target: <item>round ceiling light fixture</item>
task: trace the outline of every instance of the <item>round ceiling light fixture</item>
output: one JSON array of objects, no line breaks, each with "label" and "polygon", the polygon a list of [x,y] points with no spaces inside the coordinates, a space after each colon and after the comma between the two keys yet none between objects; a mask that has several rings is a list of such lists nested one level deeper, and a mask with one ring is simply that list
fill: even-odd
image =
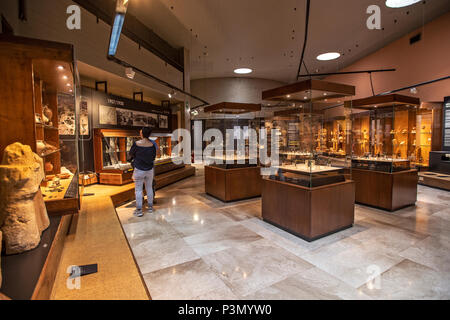
[{"label": "round ceiling light fixture", "polygon": [[253,70],[249,68],[238,68],[234,70],[234,73],[239,74],[248,74],[253,72]]},{"label": "round ceiling light fixture", "polygon": [[340,57],[340,53],[334,52],[328,52],[330,53],[325,53],[318,55],[316,59],[321,61],[325,61],[332,60],[336,59]]},{"label": "round ceiling light fixture", "polygon": [[422,0],[386,0],[386,6],[392,8],[399,8],[406,7],[412,5],[421,1]]}]

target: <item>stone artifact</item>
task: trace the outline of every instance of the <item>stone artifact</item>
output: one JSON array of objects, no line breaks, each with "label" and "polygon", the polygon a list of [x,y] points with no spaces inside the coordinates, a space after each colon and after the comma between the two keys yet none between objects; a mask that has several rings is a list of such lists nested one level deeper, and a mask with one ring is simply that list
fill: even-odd
[{"label": "stone artifact", "polygon": [[45,176],[43,167],[43,161],[39,156],[32,152],[30,147],[19,143],[15,143],[6,147],[0,167],[0,229],[3,234],[5,249],[6,254],[15,254],[30,250],[36,247],[40,242],[42,231],[46,229],[49,225],[49,220],[41,192],[40,185]]}]

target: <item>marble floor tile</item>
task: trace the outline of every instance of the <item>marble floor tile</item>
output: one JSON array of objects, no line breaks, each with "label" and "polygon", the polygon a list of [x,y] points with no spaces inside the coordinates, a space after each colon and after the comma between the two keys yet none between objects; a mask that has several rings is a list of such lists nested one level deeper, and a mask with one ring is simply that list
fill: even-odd
[{"label": "marble floor tile", "polygon": [[437,271],[441,271],[450,274],[450,240],[439,238],[432,236],[430,236],[425,239],[419,242],[405,250],[400,253],[400,257],[401,256],[417,263],[430,267]]},{"label": "marble floor tile", "polygon": [[[261,220],[261,198],[226,203],[205,194],[203,169],[199,166],[196,177],[188,178],[157,191],[157,202],[154,213],[139,218],[132,215],[136,205],[132,201],[116,210],[151,295],[155,299],[343,299],[449,299],[450,249],[450,192],[418,185],[418,205],[391,212],[360,205],[355,205],[355,223],[353,227],[312,242],[308,242]],[[375,273],[382,274],[379,278],[372,280]],[[381,287],[377,289],[377,279],[381,280]]]},{"label": "marble floor tile", "polygon": [[123,227],[125,233],[129,241],[129,242],[143,239],[145,240],[170,239],[175,237],[180,239],[181,234],[167,222],[160,221],[151,219],[153,220],[145,220],[140,222],[124,224]]},{"label": "marble floor tile", "polygon": [[291,276],[283,280],[244,297],[245,299],[254,300],[338,300],[342,299],[361,300],[363,299],[368,300],[371,299],[361,291],[354,288],[318,268],[315,267]]},{"label": "marble floor tile", "polygon": [[172,266],[189,261],[198,259],[199,257],[181,238],[177,237],[172,238],[144,239],[133,240],[129,241],[131,247],[136,260],[142,274],[148,273],[154,271]]},{"label": "marble floor tile", "polygon": [[256,217],[260,218],[261,216],[261,204],[259,200],[258,202],[254,203],[248,203],[218,210],[222,213],[222,214],[236,221],[240,221],[253,218]]},{"label": "marble floor tile", "polygon": [[367,228],[357,223],[351,228],[346,229],[339,232],[311,242],[306,241],[298,237],[260,219],[255,218],[242,221],[240,223],[265,238],[268,239],[281,247],[296,255],[300,256],[307,252],[338,241],[365,230]]},{"label": "marble floor tile", "polygon": [[162,299],[167,300],[187,300],[210,294],[212,297],[214,292],[226,292],[227,287],[202,259],[198,259],[142,275],[146,284],[153,299],[158,300]]},{"label": "marble floor tile", "polygon": [[300,256],[305,260],[355,288],[357,288],[369,281],[372,268],[376,268],[380,272],[384,272],[404,259],[396,254],[391,254],[380,251],[374,242],[370,245],[366,245],[360,241],[349,237],[342,240],[309,252]]},{"label": "marble floor tile", "polygon": [[430,268],[406,259],[381,274],[378,283],[375,280],[371,286],[363,285],[360,289],[362,292],[374,299],[421,299],[450,299],[450,280],[448,274],[439,273]]},{"label": "marble floor tile", "polygon": [[351,238],[358,240],[366,246],[371,247],[376,247],[378,252],[394,254],[398,253],[426,238],[427,235],[395,227],[395,226],[368,218],[358,223],[367,229],[351,236]]},{"label": "marble floor tile", "polygon": [[271,285],[293,274],[304,271],[313,267],[313,266],[296,256],[264,239],[247,244],[225,250],[202,257],[205,262],[212,267],[229,288],[238,296],[243,296],[248,295],[258,290]]},{"label": "marble floor tile", "polygon": [[225,286],[200,295],[193,298],[192,300],[239,300],[240,298],[231,291],[231,289],[226,286]]},{"label": "marble floor tile", "polygon": [[233,222],[231,225],[227,224],[222,228],[206,232],[183,238],[184,240],[198,255],[203,256],[216,252],[244,244],[262,239],[262,237],[252,231],[237,223]]}]

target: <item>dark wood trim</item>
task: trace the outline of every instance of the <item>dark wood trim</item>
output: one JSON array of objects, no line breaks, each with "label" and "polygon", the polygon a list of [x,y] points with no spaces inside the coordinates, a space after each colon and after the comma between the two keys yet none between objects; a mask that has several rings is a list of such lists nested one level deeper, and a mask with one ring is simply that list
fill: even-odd
[{"label": "dark wood trim", "polygon": [[72,215],[67,215],[62,217],[59,225],[46,260],[42,270],[38,281],[32,296],[30,300],[48,300],[50,299],[58,268],[64,246],[65,239],[69,229],[72,219]]},{"label": "dark wood trim", "polygon": [[262,96],[262,100],[281,99],[284,101],[289,100],[285,98],[286,95],[290,95],[307,90],[316,90],[335,93],[339,96],[351,96],[355,95],[355,87],[353,86],[325,81],[319,80],[315,80],[312,79],[298,82],[284,86],[268,90],[263,91]]},{"label": "dark wood trim", "polygon": [[204,108],[204,112],[225,113],[235,114],[242,113],[252,112],[256,112],[261,110],[261,104],[243,103],[226,102],[222,102],[212,105],[208,106]]},{"label": "dark wood trim", "polygon": [[205,192],[210,195],[220,200],[225,202],[241,200],[261,196],[261,167],[257,166],[240,168],[228,169],[221,168],[214,166],[205,166]]},{"label": "dark wood trim", "polygon": [[349,227],[354,224],[355,183],[350,180],[343,182],[312,188],[305,187],[285,182],[265,178],[262,181],[262,215],[263,219],[308,241],[314,240]]},{"label": "dark wood trim", "polygon": [[417,198],[418,171],[414,169],[391,173],[358,169],[352,169],[352,178],[356,184],[356,202],[362,204],[390,211],[394,211],[408,206],[415,205]]},{"label": "dark wood trim", "polygon": [[370,110],[383,108],[387,107],[391,107],[394,105],[409,105],[420,106],[420,100],[419,98],[402,95],[394,94],[387,95],[375,96],[349,101],[344,102],[344,106],[348,108],[350,107],[354,108]]}]

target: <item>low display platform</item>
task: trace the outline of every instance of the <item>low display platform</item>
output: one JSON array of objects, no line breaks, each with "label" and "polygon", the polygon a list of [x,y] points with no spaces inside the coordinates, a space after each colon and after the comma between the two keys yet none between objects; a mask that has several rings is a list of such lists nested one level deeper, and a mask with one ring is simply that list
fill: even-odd
[{"label": "low display platform", "polygon": [[352,169],[352,178],[355,182],[356,186],[356,202],[362,204],[390,211],[394,211],[405,207],[415,205],[417,198],[417,192],[418,172],[414,169],[390,173],[385,172],[357,169]]},{"label": "low display platform", "polygon": [[3,280],[1,291],[8,297],[14,300],[46,300],[50,298],[53,285],[61,257],[65,238],[72,220],[72,215],[65,215],[64,217],[56,216],[50,217],[50,225],[47,229],[43,231],[39,245],[34,249],[20,254],[10,255],[3,255],[1,260]]},{"label": "low display platform", "polygon": [[[241,200],[254,197],[259,197],[261,194],[261,167],[254,165],[236,165],[226,165],[226,167],[221,167],[220,165],[210,166],[205,166],[205,192],[208,194],[225,202]],[[230,168],[229,166],[235,166]]]},{"label": "low display platform", "polygon": [[307,241],[312,241],[350,227],[354,224],[355,184],[352,180],[310,188],[295,184],[272,179],[264,178],[262,181],[262,216],[263,220],[291,233]]},{"label": "low display platform", "polygon": [[440,173],[432,172],[426,171],[428,172],[419,172],[419,176],[418,183],[421,185],[437,188],[445,190],[450,191],[450,175]]}]

